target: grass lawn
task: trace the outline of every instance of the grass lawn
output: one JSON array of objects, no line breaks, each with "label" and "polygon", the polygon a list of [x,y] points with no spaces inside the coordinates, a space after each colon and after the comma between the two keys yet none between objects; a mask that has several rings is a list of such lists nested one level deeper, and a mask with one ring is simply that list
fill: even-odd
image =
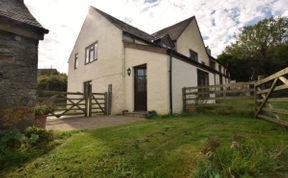
[{"label": "grass lawn", "polygon": [[198,113],[187,116],[183,116],[159,118],[149,120],[139,123],[129,125],[103,129],[82,131],[72,133],[71,136],[63,140],[63,143],[48,153],[26,161],[22,163],[15,163],[15,165],[0,169],[0,177],[33,177],[37,178],[52,177],[95,177],[99,178],[114,177],[161,177],[166,178],[173,177],[192,177],[197,167],[197,162],[203,158],[201,151],[209,136],[218,136],[221,142],[221,146],[230,145],[233,135],[237,134],[257,140],[263,145],[272,146],[277,144],[288,145],[288,132],[286,128],[264,121],[242,116],[222,116],[211,114]]}]

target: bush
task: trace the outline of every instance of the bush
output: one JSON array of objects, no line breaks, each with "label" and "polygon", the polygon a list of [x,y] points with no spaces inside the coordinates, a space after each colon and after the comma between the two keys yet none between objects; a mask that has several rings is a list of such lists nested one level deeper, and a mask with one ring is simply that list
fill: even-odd
[{"label": "bush", "polygon": [[54,140],[54,136],[52,132],[51,131],[47,131],[43,129],[34,127],[30,127],[26,129],[25,134],[26,139],[28,144],[32,146],[40,147],[44,147],[48,145],[49,143],[50,142]]},{"label": "bush", "polygon": [[40,90],[60,91],[66,91],[67,89],[67,75],[65,74],[55,73],[57,74],[46,74],[38,76],[37,83],[37,89]]},{"label": "bush", "polygon": [[14,128],[4,131],[0,136],[0,153],[4,153],[8,150],[14,150],[18,149],[22,147],[26,147],[31,148],[29,147],[46,148],[54,139],[54,135],[52,131],[47,131],[43,129],[33,127],[29,127],[25,130],[24,134],[19,131],[19,130]]},{"label": "bush", "polygon": [[0,152],[3,153],[8,149],[16,149],[20,148],[22,143],[24,139],[23,134],[20,133],[20,131],[14,128],[12,129],[7,130],[0,134]]},{"label": "bush", "polygon": [[44,116],[49,114],[49,113],[53,112],[54,108],[54,105],[51,103],[37,103],[35,106],[35,115],[38,116]]}]

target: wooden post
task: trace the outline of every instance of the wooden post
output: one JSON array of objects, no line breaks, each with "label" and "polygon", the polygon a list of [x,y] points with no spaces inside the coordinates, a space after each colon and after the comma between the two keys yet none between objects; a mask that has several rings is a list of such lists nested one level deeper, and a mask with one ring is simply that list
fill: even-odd
[{"label": "wooden post", "polygon": [[109,84],[108,86],[107,101],[107,115],[111,115],[112,101],[112,84]]},{"label": "wooden post", "polygon": [[254,92],[255,106],[255,117],[257,118],[256,114],[258,106],[258,102],[257,101],[258,97],[257,92],[257,86],[258,85],[254,84]]},{"label": "wooden post", "polygon": [[93,95],[91,91],[89,95],[89,99],[88,104],[89,102],[88,107],[89,107],[88,110],[88,117],[91,117],[92,115],[92,99]]},{"label": "wooden post", "polygon": [[183,104],[183,112],[187,112],[186,107],[186,88],[184,88],[186,87],[182,88],[182,92]]},{"label": "wooden post", "polygon": [[109,115],[109,108],[108,110],[109,106],[108,108],[109,103],[108,96],[108,92],[105,92],[104,95],[104,102],[105,100],[104,109],[104,113],[105,115]]},{"label": "wooden post", "polygon": [[89,103],[88,100],[87,94],[84,93],[83,96],[85,101],[85,105],[84,108],[85,106],[84,111],[85,109],[84,117],[87,117],[88,116],[87,112],[88,114],[88,106],[89,108],[88,103]]}]

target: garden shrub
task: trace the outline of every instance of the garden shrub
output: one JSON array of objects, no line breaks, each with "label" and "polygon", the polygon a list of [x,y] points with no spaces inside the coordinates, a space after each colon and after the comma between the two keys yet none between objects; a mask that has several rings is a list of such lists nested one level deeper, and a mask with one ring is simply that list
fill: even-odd
[{"label": "garden shrub", "polygon": [[40,147],[44,147],[48,145],[49,143],[50,142],[54,140],[53,132],[51,131],[47,131],[44,129],[33,127],[28,127],[24,133],[28,144],[32,146]]},{"label": "garden shrub", "polygon": [[23,135],[18,129],[14,128],[7,130],[1,133],[0,136],[0,153],[2,153],[2,154],[8,149],[16,149],[20,148],[22,143],[24,139]]},{"label": "garden shrub", "polygon": [[18,149],[22,147],[28,147],[26,148],[35,147],[42,148],[46,149],[50,142],[54,141],[54,136],[52,131],[47,131],[43,129],[33,127],[29,127],[25,130],[24,134],[19,131],[19,130],[15,128],[11,128],[5,131],[0,134],[0,153],[3,154],[8,150],[14,150]]}]

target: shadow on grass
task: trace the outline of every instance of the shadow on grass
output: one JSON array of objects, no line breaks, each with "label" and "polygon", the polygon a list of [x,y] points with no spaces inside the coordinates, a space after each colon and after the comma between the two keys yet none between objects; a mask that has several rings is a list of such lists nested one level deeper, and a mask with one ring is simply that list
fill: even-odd
[{"label": "shadow on grass", "polygon": [[3,153],[1,153],[0,158],[0,176],[4,176],[5,178],[5,172],[9,172],[18,169],[16,168],[22,169],[20,168],[28,164],[34,160],[46,154],[48,154],[58,146],[62,144],[65,140],[74,134],[79,132],[81,131],[72,131],[74,132],[70,132],[54,133],[56,139],[47,145],[40,147],[30,147],[30,148],[23,146],[21,148],[13,150],[14,149],[7,150]]}]

